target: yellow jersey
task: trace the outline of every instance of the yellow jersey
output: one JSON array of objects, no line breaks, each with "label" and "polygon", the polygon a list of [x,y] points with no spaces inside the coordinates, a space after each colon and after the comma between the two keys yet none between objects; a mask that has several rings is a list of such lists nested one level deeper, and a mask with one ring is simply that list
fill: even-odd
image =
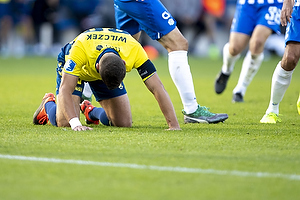
[{"label": "yellow jersey", "polygon": [[[92,81],[101,80],[100,75],[96,68],[96,64],[100,59],[102,55],[106,50],[110,49],[118,53],[121,59],[125,60],[126,72],[130,72],[134,68],[138,69],[141,66],[149,59],[146,53],[140,43],[133,38],[130,34],[124,31],[110,28],[95,28],[86,31],[77,36],[71,43],[71,47],[65,55],[66,62],[63,69],[64,73],[76,76],[80,79],[84,81]],[[141,77],[145,80],[154,73],[150,74],[146,77]]]}]

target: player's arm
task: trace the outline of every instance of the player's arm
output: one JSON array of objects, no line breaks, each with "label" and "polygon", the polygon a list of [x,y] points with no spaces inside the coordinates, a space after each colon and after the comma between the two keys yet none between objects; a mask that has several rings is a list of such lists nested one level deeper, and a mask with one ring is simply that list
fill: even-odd
[{"label": "player's arm", "polygon": [[58,99],[59,109],[62,109],[62,111],[66,119],[70,124],[72,129],[76,131],[87,130],[91,130],[92,128],[84,126],[82,126],[81,122],[80,124],[79,117],[76,112],[75,106],[80,106],[73,101],[72,94],[77,84],[78,78],[79,77],[75,76],[65,73],[62,74],[62,79],[59,91],[59,97]]},{"label": "player's arm", "polygon": [[287,23],[290,22],[290,19],[292,16],[293,9],[294,3],[296,1],[292,0],[284,0],[281,12],[281,14],[280,18],[282,26],[287,26]]},{"label": "player's arm", "polygon": [[145,84],[151,93],[154,95],[165,118],[169,127],[168,131],[169,130],[181,130],[178,122],[172,102],[159,77],[156,73],[155,67],[154,66],[150,60],[147,60],[138,70]]}]

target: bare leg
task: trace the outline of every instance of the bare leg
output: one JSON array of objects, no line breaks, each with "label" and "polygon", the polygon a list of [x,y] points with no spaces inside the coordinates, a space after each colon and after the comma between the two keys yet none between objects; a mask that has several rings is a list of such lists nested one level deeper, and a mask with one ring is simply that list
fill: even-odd
[{"label": "bare leg", "polygon": [[100,104],[105,111],[108,118],[111,121],[114,126],[121,127],[131,127],[132,125],[132,118],[129,100],[127,94],[121,96],[110,99],[99,101]]}]

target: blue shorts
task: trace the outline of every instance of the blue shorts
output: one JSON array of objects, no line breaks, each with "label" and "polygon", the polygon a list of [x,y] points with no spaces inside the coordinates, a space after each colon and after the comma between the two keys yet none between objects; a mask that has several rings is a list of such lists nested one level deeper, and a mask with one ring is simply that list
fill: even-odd
[{"label": "blue shorts", "polygon": [[124,83],[122,82],[118,88],[111,90],[109,90],[102,80],[98,80],[96,81],[88,82],[94,95],[97,102],[102,100],[109,99],[116,97],[121,96],[127,93]]},{"label": "blue shorts", "polygon": [[237,4],[235,15],[231,26],[231,32],[236,32],[243,33],[250,36],[252,35],[254,29],[257,25],[261,25],[265,26],[269,28],[278,34],[280,34],[280,15],[282,4],[278,4],[266,5],[261,5],[261,6],[245,4],[241,5],[242,4]]},{"label": "blue shorts", "polygon": [[164,6],[159,0],[144,1],[140,0],[114,0],[115,14],[116,25],[117,29],[125,30],[126,31],[133,35],[141,31],[142,30],[146,32],[153,40],[157,40],[170,32],[175,29],[176,25],[176,21]]},{"label": "blue shorts", "polygon": [[285,43],[292,41],[299,42],[300,42],[300,10],[299,6],[295,6],[293,9],[293,11],[291,21],[292,22],[288,23],[286,30],[285,39]]},{"label": "blue shorts", "polygon": [[[126,94],[127,92],[123,83],[122,81],[121,85],[117,88],[112,90],[109,90],[102,80],[98,80],[96,81],[88,82],[95,97],[96,101],[98,101],[112,98],[120,96]],[[57,60],[58,62],[56,70],[57,71],[56,86],[56,95],[60,94],[59,93],[59,88],[61,83],[62,73],[63,68],[65,63],[65,56],[68,55],[70,50],[72,46],[72,44],[68,43],[68,44],[64,46],[58,56]],[[83,81],[79,79],[74,91],[72,95],[80,96],[81,98],[83,92],[84,84],[85,81]]]}]

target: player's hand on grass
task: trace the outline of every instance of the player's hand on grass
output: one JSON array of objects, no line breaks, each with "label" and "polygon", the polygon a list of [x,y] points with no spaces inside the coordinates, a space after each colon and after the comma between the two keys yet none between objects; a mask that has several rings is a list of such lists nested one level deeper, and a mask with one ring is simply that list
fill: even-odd
[{"label": "player's hand on grass", "polygon": [[85,126],[76,126],[76,127],[72,129],[75,131],[80,131],[93,130],[93,128]]}]

